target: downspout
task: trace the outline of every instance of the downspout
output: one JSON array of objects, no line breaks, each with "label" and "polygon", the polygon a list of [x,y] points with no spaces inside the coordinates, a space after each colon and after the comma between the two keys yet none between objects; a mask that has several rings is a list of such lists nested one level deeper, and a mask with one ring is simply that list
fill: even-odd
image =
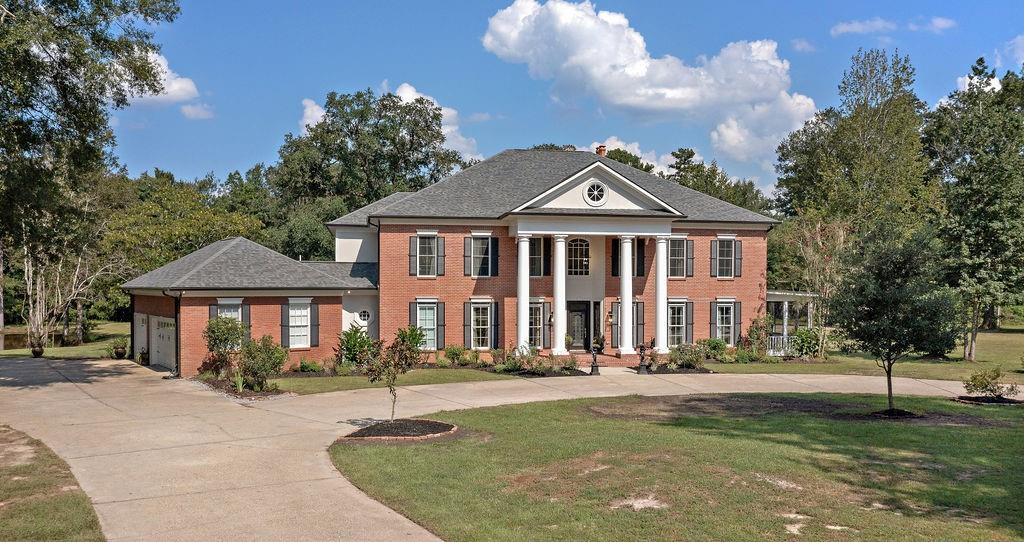
[{"label": "downspout", "polygon": [[130,337],[129,352],[134,361],[136,356],[135,351],[136,342],[135,335],[135,294],[130,293],[130,302],[129,306],[130,318]]},{"label": "downspout", "polygon": [[176,336],[175,345],[175,366],[176,368],[173,377],[181,377],[180,346],[180,340],[181,336],[180,327],[180,293],[176,296],[167,293],[169,290],[163,290],[162,295],[174,298],[175,307],[174,308],[175,332]]}]

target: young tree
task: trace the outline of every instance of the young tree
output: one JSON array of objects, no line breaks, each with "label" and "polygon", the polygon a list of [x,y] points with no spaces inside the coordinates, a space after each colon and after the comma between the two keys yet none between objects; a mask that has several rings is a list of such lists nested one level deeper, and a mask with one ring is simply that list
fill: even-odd
[{"label": "young tree", "polygon": [[942,269],[934,255],[940,250],[938,240],[924,228],[909,234],[890,224],[870,233],[831,303],[833,322],[865,351],[871,354],[887,376],[888,413],[897,415],[893,402],[892,379],[893,366],[910,353],[927,348],[934,335],[949,327],[943,323],[954,315],[942,310],[948,307],[955,293],[941,285]]},{"label": "young tree", "polygon": [[643,161],[641,157],[622,149],[614,149],[607,151],[606,156],[611,159],[649,173],[653,171],[655,166],[654,165]]},{"label": "young tree", "polygon": [[758,212],[768,211],[772,205],[752,180],[732,179],[714,160],[709,164],[696,161],[696,151],[688,148],[681,148],[671,153],[675,160],[669,167],[671,171],[666,178],[685,186],[742,207]]},{"label": "young tree", "polygon": [[370,382],[384,382],[392,398],[391,420],[393,423],[397,399],[396,381],[399,375],[406,373],[419,359],[420,353],[420,347],[424,339],[423,329],[413,326],[407,328],[399,329],[394,340],[383,349],[379,349],[380,353],[367,367],[367,375]]},{"label": "young tree", "polygon": [[934,169],[946,182],[945,198],[947,212],[942,216],[940,232],[946,243],[946,255],[950,271],[950,283],[960,292],[966,308],[968,325],[964,342],[964,358],[973,361],[976,357],[977,336],[985,313],[990,307],[1024,302],[1024,220],[1020,217],[1024,204],[1024,80],[1020,74],[1008,73],[999,81],[982,58],[973,67],[966,89],[955,92],[928,116],[925,138]]}]

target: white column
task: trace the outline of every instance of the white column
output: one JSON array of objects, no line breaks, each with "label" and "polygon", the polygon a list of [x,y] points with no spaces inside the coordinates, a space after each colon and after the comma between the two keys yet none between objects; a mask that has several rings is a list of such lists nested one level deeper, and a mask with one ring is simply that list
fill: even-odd
[{"label": "white column", "polygon": [[633,250],[633,236],[620,236],[620,302],[619,327],[620,333],[619,354],[635,354],[633,340],[633,305],[632,284],[633,262],[632,254]]},{"label": "white column", "polygon": [[517,288],[517,347],[524,352],[529,350],[529,318],[530,296],[529,288],[530,274],[530,261],[529,256],[530,250],[530,235],[518,235],[517,240],[517,261],[518,265]]},{"label": "white column", "polygon": [[807,302],[807,325],[808,329],[814,328],[814,304],[813,300]]},{"label": "white column", "polygon": [[567,266],[566,255],[566,235],[553,235],[554,247],[553,283],[554,305],[553,309],[554,317],[554,324],[552,342],[552,354],[559,355],[568,355],[565,345],[565,336],[567,332],[566,285]]},{"label": "white column", "polygon": [[656,308],[655,351],[659,353],[667,353],[669,349],[667,344],[668,336],[668,248],[669,238],[665,236],[656,237],[655,288]]},{"label": "white column", "polygon": [[789,300],[784,300],[783,303],[783,335],[784,341],[788,334],[788,329],[789,307]]}]

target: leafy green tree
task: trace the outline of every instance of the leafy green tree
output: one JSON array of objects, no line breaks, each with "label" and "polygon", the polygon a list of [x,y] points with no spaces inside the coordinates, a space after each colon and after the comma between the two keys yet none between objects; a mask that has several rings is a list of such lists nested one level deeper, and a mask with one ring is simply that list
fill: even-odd
[{"label": "leafy green tree", "polygon": [[1000,81],[982,58],[973,65],[967,89],[952,93],[930,116],[924,133],[933,170],[946,181],[945,200],[946,211],[940,221],[942,238],[947,242],[945,253],[950,270],[949,279],[963,297],[968,321],[964,352],[965,359],[975,360],[977,336],[985,312],[990,307],[1024,302],[1024,137],[1024,80],[1020,74],[1009,72]]},{"label": "leafy green tree", "polygon": [[771,203],[752,180],[732,179],[714,160],[709,164],[696,161],[696,152],[689,148],[681,148],[671,153],[675,160],[669,167],[671,171],[666,177],[685,186],[739,206],[758,212],[764,212],[770,209]]},{"label": "leafy green tree", "polygon": [[569,144],[564,144],[564,145],[552,143],[540,143],[529,148],[532,150],[548,150],[571,151],[576,151],[577,149],[575,145]]},{"label": "leafy green tree", "polygon": [[606,156],[609,158],[638,169],[649,173],[654,170],[654,164],[644,162],[641,157],[622,149],[614,149],[607,151]]},{"label": "leafy green tree", "polygon": [[246,325],[234,318],[224,317],[214,317],[208,321],[203,333],[210,356],[207,368],[215,372],[219,377],[223,377],[225,372],[232,365],[232,355],[240,349],[244,341],[248,340],[249,331]]},{"label": "leafy green tree", "polygon": [[284,211],[285,220],[281,225],[264,232],[267,244],[289,257],[306,260],[333,260],[335,249],[333,236],[324,224],[347,213],[347,207],[343,198],[337,197],[323,197],[290,206]]},{"label": "leafy green tree", "polygon": [[238,213],[257,218],[265,226],[270,226],[278,224],[280,220],[279,202],[273,193],[267,178],[267,168],[261,163],[250,168],[243,177],[241,173],[236,171],[230,173],[224,183],[218,186],[218,194],[214,202],[214,206],[225,211]]},{"label": "leafy green tree", "polygon": [[873,357],[886,374],[889,413],[896,413],[893,401],[892,374],[894,365],[911,353],[929,349],[935,334],[952,329],[948,322],[957,315],[946,310],[955,300],[954,291],[942,285],[943,271],[940,263],[934,256],[940,249],[940,242],[925,227],[905,234],[898,225],[889,224],[869,233],[859,253],[853,258],[852,269],[844,278],[838,292],[831,302],[831,317],[835,325]]},{"label": "leafy green tree", "polygon": [[441,126],[441,109],[425,97],[406,102],[391,92],[379,95],[368,89],[351,94],[328,93],[323,120],[308,128],[308,133],[296,136],[289,133],[279,151],[279,161],[269,172],[269,181],[286,205],[323,197],[342,197],[349,208],[355,208],[380,199],[396,191],[417,190],[435,182],[452,172],[462,162],[458,153],[443,147],[445,139]]}]

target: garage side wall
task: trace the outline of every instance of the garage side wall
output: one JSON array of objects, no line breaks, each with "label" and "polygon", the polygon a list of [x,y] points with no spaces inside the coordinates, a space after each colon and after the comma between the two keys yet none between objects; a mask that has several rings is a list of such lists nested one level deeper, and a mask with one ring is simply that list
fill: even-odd
[{"label": "garage side wall", "polygon": [[[217,303],[217,299],[210,297],[183,297],[181,301],[180,334],[181,377],[188,377],[197,375],[209,354],[203,336],[209,317],[209,306]],[[322,362],[334,357],[334,350],[338,343],[342,320],[342,298],[338,296],[313,297],[313,302],[318,304],[319,318],[319,345],[314,347],[289,349],[289,360],[285,368],[296,367],[302,358]],[[288,297],[243,297],[243,303],[250,306],[251,338],[256,339],[269,334],[279,345],[281,340],[281,305],[288,302]]]},{"label": "garage side wall", "polygon": [[174,298],[167,296],[134,295],[134,311],[138,313],[169,318],[175,318],[174,302]]}]

